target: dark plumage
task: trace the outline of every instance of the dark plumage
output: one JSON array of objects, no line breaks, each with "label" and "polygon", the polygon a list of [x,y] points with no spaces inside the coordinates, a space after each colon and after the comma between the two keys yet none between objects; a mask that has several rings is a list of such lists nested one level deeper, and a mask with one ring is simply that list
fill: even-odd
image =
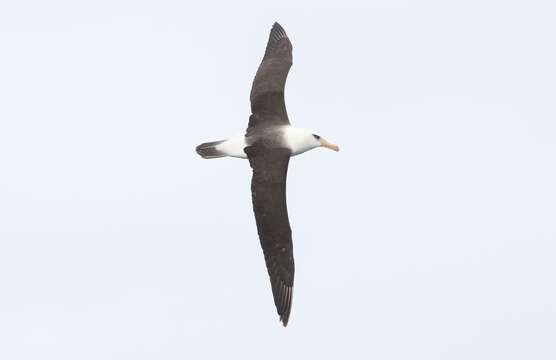
[{"label": "dark plumage", "polygon": [[291,151],[281,144],[268,141],[276,138],[272,135],[267,137],[263,136],[274,125],[288,125],[289,121],[286,110],[284,96],[285,82],[292,63],[292,46],[284,30],[279,24],[275,23],[272,28],[264,56],[253,82],[250,99],[252,112],[247,131],[247,135],[259,132],[263,134],[245,149],[248,158],[253,171],[251,187],[253,206],[259,236],[271,282],[272,290],[277,311],[284,326],[288,323],[291,308],[294,279],[294,265],[292,240],[286,202],[286,181],[288,165]]},{"label": "dark plumage", "polygon": [[286,202],[286,181],[289,161],[290,157],[321,146],[336,151],[340,148],[308,130],[290,126],[284,99],[284,89],[288,73],[292,63],[292,46],[284,29],[276,22],[272,27],[264,56],[253,82],[250,97],[252,111],[245,136],[234,137],[226,140],[201,144],[196,149],[197,153],[205,158],[214,158],[226,156],[248,159],[253,172],[251,184],[252,200],[259,238],[270,280],[275,305],[283,325],[287,326],[291,312],[295,269],[294,264],[292,238]]},{"label": "dark plumage", "polygon": [[250,96],[252,115],[249,120],[249,124],[247,132],[248,137],[251,131],[255,131],[257,127],[261,126],[278,125],[289,125],[289,120],[287,114],[284,97],[285,84],[289,70],[292,65],[292,45],[283,28],[276,22],[272,28],[269,39],[263,59],[259,67],[253,82]]},{"label": "dark plumage", "polygon": [[208,159],[213,158],[217,158],[222,157],[227,155],[215,147],[225,141],[220,140],[222,141],[217,141],[209,142],[201,144],[196,147],[196,152],[202,157]]},{"label": "dark plumage", "polygon": [[292,293],[294,281],[294,267],[293,248],[291,232],[288,216],[286,200],[286,180],[289,161],[291,153],[288,149],[277,149],[271,150],[260,144],[255,144],[246,148],[246,152],[253,171],[251,186],[253,207],[255,215],[259,237],[271,283],[274,300],[278,313],[284,326],[288,324],[292,301]]}]

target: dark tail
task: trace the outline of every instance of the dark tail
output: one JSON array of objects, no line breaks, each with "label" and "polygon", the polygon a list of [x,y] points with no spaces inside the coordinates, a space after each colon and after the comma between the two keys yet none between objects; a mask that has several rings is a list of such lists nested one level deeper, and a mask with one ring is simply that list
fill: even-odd
[{"label": "dark tail", "polygon": [[219,141],[209,142],[201,144],[196,147],[196,152],[202,157],[206,159],[225,157],[227,154],[220,151],[216,149],[216,146],[224,142],[226,140],[221,140]]}]

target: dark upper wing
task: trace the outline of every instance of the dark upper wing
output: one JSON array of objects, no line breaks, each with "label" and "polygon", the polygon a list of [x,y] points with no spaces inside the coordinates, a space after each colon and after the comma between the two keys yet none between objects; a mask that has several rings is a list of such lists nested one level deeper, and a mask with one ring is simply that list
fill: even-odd
[{"label": "dark upper wing", "polygon": [[288,323],[292,302],[292,296],[294,277],[294,265],[292,239],[286,204],[286,181],[288,164],[291,153],[288,149],[268,149],[258,143],[245,148],[253,173],[251,188],[253,205],[260,241],[264,254],[266,264],[272,287],[273,296],[277,311],[284,326]]},{"label": "dark upper wing", "polygon": [[266,123],[283,124],[289,124],[284,97],[284,90],[287,76],[292,63],[292,46],[285,31],[277,22],[272,27],[264,56],[256,74],[252,87],[250,96],[252,115],[249,121],[249,127],[255,126],[262,122]]}]

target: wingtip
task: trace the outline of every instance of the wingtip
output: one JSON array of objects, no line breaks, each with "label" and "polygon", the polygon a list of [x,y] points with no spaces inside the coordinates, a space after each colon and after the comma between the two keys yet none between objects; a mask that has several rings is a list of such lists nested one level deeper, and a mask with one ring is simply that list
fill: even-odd
[{"label": "wingtip", "polygon": [[287,37],[286,33],[284,29],[279,22],[274,22],[274,23],[271,30],[272,32],[276,32],[280,33],[280,36],[283,37]]},{"label": "wingtip", "polygon": [[[289,38],[288,37],[286,32],[283,28],[278,22],[275,22],[272,27],[269,34],[269,38],[267,44],[264,57],[265,58],[269,56],[273,53],[273,49],[275,48],[276,44],[280,42],[280,40]],[[289,55],[291,58],[291,53]],[[291,43],[290,46],[291,47]]]},{"label": "wingtip", "polygon": [[281,304],[278,309],[278,312],[280,316],[280,320],[283,326],[287,327],[291,311],[292,297],[292,292],[293,288],[289,286],[282,285],[281,300],[280,302]]}]

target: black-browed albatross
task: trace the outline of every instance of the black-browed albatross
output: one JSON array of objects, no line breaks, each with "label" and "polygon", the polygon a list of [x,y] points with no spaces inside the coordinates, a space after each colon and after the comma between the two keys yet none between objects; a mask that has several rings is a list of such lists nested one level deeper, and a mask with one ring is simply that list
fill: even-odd
[{"label": "black-browed albatross", "polygon": [[256,74],[252,87],[250,97],[252,113],[250,117],[246,134],[226,140],[204,143],[196,147],[197,153],[204,158],[236,157],[248,159],[253,171],[251,187],[253,207],[259,236],[271,284],[275,305],[283,325],[287,326],[291,310],[294,279],[294,265],[292,239],[286,204],[286,181],[289,158],[317,147],[325,147],[338,152],[340,148],[308,130],[292,127],[287,116],[284,97],[285,82],[292,63],[292,45],[285,31],[277,22],[273,24],[264,56]]}]

